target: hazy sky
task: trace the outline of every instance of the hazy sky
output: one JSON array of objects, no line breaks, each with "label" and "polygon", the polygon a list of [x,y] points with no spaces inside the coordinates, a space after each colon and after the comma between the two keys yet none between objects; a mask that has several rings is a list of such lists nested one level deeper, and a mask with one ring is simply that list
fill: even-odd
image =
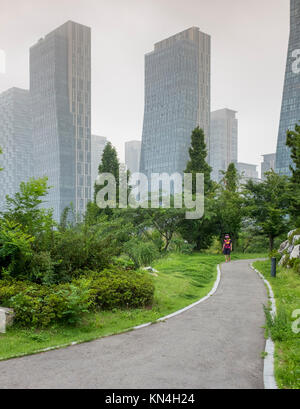
[{"label": "hazy sky", "polygon": [[5,75],[0,74],[0,93],[12,86],[29,88],[29,49],[38,39],[68,20],[72,20],[90,26],[92,30],[92,132],[107,137],[117,147],[123,160],[124,142],[128,140],[141,139],[144,107],[144,54],[152,50],[154,43],[192,26],[196,26],[212,36],[212,110],[226,107],[238,111],[239,127],[239,161],[259,164],[262,154],[275,152],[279,121],[289,30],[289,0],[103,0],[0,0],[0,46],[7,54],[7,71]]}]

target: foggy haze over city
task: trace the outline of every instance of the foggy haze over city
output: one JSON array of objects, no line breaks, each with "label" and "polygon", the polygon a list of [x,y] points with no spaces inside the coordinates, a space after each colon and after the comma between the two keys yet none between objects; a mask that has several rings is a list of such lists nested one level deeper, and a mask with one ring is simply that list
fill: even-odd
[{"label": "foggy haze over city", "polygon": [[29,88],[29,48],[48,33],[66,21],[72,20],[92,28],[92,133],[104,136],[115,145],[124,161],[124,144],[127,140],[141,140],[144,109],[144,55],[153,50],[154,43],[195,25],[203,32],[212,36],[211,82],[212,90],[211,111],[226,107],[237,111],[239,134],[238,149],[239,161],[260,164],[262,154],[275,152],[277,139],[289,29],[289,0],[277,0],[275,4],[270,0],[248,2],[244,0],[188,0],[184,2],[176,0],[143,1],[131,0],[114,0],[109,2],[101,0],[53,0],[6,1],[0,0],[0,49],[6,53],[6,74],[0,74],[0,93],[11,87]]}]

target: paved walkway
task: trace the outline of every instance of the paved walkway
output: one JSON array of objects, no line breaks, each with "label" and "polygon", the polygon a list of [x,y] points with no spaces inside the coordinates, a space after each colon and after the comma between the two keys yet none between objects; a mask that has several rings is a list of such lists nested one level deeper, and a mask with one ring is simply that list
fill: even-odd
[{"label": "paved walkway", "polygon": [[190,310],[167,321],[138,330],[63,349],[7,361],[0,362],[0,388],[154,388],[263,388],[263,362],[261,355],[265,345],[263,325],[264,319],[262,304],[267,302],[267,294],[263,282],[249,266],[249,261],[239,261],[222,265],[222,277],[220,285],[214,296]]}]

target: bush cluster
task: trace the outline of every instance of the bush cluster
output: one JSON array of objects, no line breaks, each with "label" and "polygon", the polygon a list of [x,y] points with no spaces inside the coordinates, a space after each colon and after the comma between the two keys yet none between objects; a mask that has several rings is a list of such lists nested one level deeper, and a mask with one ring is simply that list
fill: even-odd
[{"label": "bush cluster", "polygon": [[33,327],[45,327],[57,322],[62,322],[70,324],[74,324],[81,318],[84,313],[97,309],[106,309],[130,307],[139,307],[149,305],[152,303],[154,291],[153,283],[150,276],[145,274],[131,271],[113,268],[111,269],[106,269],[99,273],[93,272],[89,272],[77,279],[73,280],[69,283],[54,285],[45,285],[33,283],[27,281],[5,280],[0,280],[0,304],[7,307],[14,308],[16,314],[15,319],[20,326]]}]

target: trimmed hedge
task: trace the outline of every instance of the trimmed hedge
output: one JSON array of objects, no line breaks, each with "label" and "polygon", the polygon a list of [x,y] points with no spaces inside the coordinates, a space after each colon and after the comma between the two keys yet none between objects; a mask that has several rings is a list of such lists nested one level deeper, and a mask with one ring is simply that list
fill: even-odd
[{"label": "trimmed hedge", "polygon": [[84,277],[74,280],[70,283],[57,285],[42,285],[29,282],[8,280],[0,280],[0,305],[8,307],[14,308],[16,315],[15,320],[20,326],[45,327],[58,322],[62,322],[74,324],[81,318],[84,313],[97,309],[130,308],[143,307],[152,303],[154,291],[154,286],[151,277],[145,273],[131,271],[112,269],[106,269],[99,273],[93,272],[86,273]]}]

